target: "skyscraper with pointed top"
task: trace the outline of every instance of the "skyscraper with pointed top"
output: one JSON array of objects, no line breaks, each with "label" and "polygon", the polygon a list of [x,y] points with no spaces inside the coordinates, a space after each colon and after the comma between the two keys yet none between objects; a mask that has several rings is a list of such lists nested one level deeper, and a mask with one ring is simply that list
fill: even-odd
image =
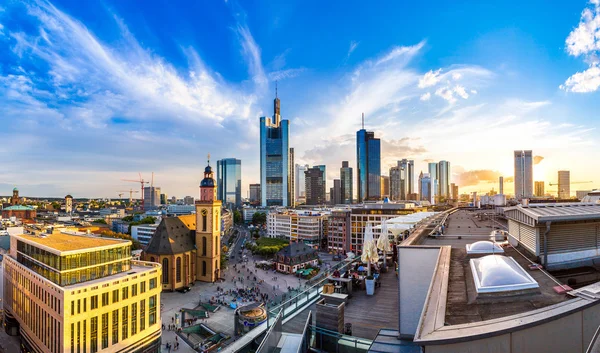
[{"label": "skyscraper with pointed top", "polygon": [[379,200],[381,197],[380,184],[381,186],[381,160],[380,139],[374,137],[374,132],[368,131],[364,129],[364,112],[362,118],[362,129],[357,132],[357,199],[359,203],[368,200]]},{"label": "skyscraper with pointed top", "polygon": [[280,103],[276,85],[276,96],[274,100],[274,113],[272,117],[260,117],[260,156],[261,204],[263,207],[274,206],[280,206],[293,207],[295,203],[294,200],[294,185],[293,174],[291,170],[294,164],[293,157],[293,150],[289,145],[289,120],[281,120]]}]

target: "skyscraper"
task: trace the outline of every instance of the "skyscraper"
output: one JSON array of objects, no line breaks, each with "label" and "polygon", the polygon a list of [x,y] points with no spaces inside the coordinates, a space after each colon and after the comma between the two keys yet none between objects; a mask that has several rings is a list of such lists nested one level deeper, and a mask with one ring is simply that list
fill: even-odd
[{"label": "skyscraper", "polygon": [[382,198],[391,196],[390,195],[390,177],[388,176],[381,176],[380,194]]},{"label": "skyscraper", "polygon": [[339,179],[334,179],[333,182],[333,188],[331,188],[331,204],[335,205],[340,204],[342,203],[341,184],[341,180]]},{"label": "skyscraper", "polygon": [[217,199],[222,201],[223,205],[230,209],[242,206],[241,182],[241,160],[233,158],[227,158],[217,161]]},{"label": "skyscraper", "polygon": [[357,182],[358,194],[357,199],[359,203],[368,200],[380,200],[381,155],[380,150],[380,139],[374,137],[374,132],[364,130],[364,112],[362,118],[362,129],[357,132]]},{"label": "skyscraper", "polygon": [[500,176],[499,179],[499,194],[504,194],[504,189],[503,191],[504,185],[504,181],[503,176]]},{"label": "skyscraper", "polygon": [[438,164],[438,170],[439,176],[438,174],[439,186],[439,194],[441,197],[448,198],[450,197],[450,183],[451,173],[450,162],[442,160]]},{"label": "skyscraper", "polygon": [[310,167],[306,165],[295,164],[295,199],[297,203],[300,199],[305,199],[305,176],[304,172]]},{"label": "skyscraper", "polygon": [[414,161],[412,160],[403,159],[397,162],[397,166],[391,168],[389,173],[390,181],[390,195],[392,200],[407,200],[409,199],[408,195],[414,193]]},{"label": "skyscraper", "polygon": [[439,167],[438,163],[437,163],[431,162],[433,163],[428,163],[428,172],[430,178],[431,190],[431,194],[429,199],[433,200],[435,201],[431,203],[434,203],[439,195]]},{"label": "skyscraper", "polygon": [[323,194],[326,195],[327,193],[327,188],[326,186],[327,182],[327,178],[326,165],[319,165],[315,167],[318,167],[323,173]]},{"label": "skyscraper", "polygon": [[458,185],[457,185],[453,183],[451,184],[453,199],[458,200],[459,198],[459,192]]},{"label": "skyscraper", "polygon": [[160,187],[148,186],[143,188],[144,194],[144,202],[143,207],[144,205],[144,210],[153,210],[159,207],[160,205],[160,197],[161,191]]},{"label": "skyscraper", "polygon": [[545,196],[544,181],[535,181],[535,196],[537,197],[541,197]]},{"label": "skyscraper", "polygon": [[343,161],[340,169],[341,189],[341,195],[342,199],[340,203],[345,204],[353,204],[353,175],[352,169],[349,165],[348,161]]},{"label": "skyscraper", "polygon": [[514,170],[515,198],[518,199],[527,198],[533,196],[533,175],[532,150],[522,150],[520,151],[514,151]]},{"label": "skyscraper", "polygon": [[326,200],[325,198],[324,179],[324,175],[322,170],[319,166],[315,166],[305,171],[305,178],[306,200],[306,205],[319,205],[324,204]]},{"label": "skyscraper", "polygon": [[423,201],[428,201],[432,203],[433,205],[432,185],[431,180],[432,180],[429,173],[421,173],[420,178],[420,185],[421,191],[420,189],[421,199]]},{"label": "skyscraper", "polygon": [[259,184],[250,184],[249,187],[249,199],[250,203],[260,203],[261,199],[261,185]]},{"label": "skyscraper", "polygon": [[289,174],[288,178],[290,187],[289,188],[289,207],[295,207],[296,203],[295,195],[296,193],[295,188],[296,190],[295,165],[295,157],[294,148],[289,148],[289,155],[288,166]]},{"label": "skyscraper", "polygon": [[280,101],[276,94],[274,101],[274,113],[272,118],[266,117],[260,117],[260,152],[261,198],[261,203],[263,207],[272,206],[289,206],[293,205],[293,191],[290,168],[289,125],[289,120],[281,120],[280,109]]},{"label": "skyscraper", "polygon": [[570,198],[570,171],[566,170],[562,170],[558,171],[558,198],[561,199],[566,199]]}]

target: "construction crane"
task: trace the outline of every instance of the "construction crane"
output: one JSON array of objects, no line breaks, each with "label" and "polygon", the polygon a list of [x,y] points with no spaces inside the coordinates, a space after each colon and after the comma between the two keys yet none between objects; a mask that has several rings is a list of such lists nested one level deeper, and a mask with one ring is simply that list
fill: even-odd
[{"label": "construction crane", "polygon": [[[578,184],[593,183],[593,181],[577,181],[573,182],[568,183],[570,184]],[[552,186],[556,186],[560,184],[556,183],[550,183],[547,185]]]},{"label": "construction crane", "polygon": [[132,201],[132,194],[135,193],[139,193],[139,191],[135,191],[132,189],[124,191],[116,191],[119,192],[119,196],[123,195],[123,193],[129,193],[129,202],[131,205]]},{"label": "construction crane", "polygon": [[146,181],[142,178],[141,173],[137,173],[139,174],[139,180],[125,179],[120,179],[123,181],[132,182],[136,182],[140,183],[141,187],[141,209],[143,212],[144,208],[144,184],[148,184],[151,182]]}]

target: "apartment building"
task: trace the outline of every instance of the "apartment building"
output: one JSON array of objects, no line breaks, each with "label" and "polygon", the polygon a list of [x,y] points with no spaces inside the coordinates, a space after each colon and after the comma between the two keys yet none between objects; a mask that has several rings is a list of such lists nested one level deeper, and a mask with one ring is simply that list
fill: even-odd
[{"label": "apartment building", "polygon": [[323,240],[327,238],[328,226],[327,227],[329,212],[313,211],[282,211],[280,212],[270,212],[267,216],[267,233],[269,237],[284,237],[293,241],[302,241],[307,244],[313,246],[320,246]]}]

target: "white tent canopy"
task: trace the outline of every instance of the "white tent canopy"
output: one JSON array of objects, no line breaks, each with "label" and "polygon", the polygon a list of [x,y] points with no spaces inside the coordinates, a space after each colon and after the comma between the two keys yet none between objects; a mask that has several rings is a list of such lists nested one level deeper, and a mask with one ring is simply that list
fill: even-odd
[{"label": "white tent canopy", "polygon": [[418,212],[416,213],[410,214],[397,217],[387,220],[388,225],[395,224],[415,224],[421,221],[422,220],[437,214],[437,212]]}]

